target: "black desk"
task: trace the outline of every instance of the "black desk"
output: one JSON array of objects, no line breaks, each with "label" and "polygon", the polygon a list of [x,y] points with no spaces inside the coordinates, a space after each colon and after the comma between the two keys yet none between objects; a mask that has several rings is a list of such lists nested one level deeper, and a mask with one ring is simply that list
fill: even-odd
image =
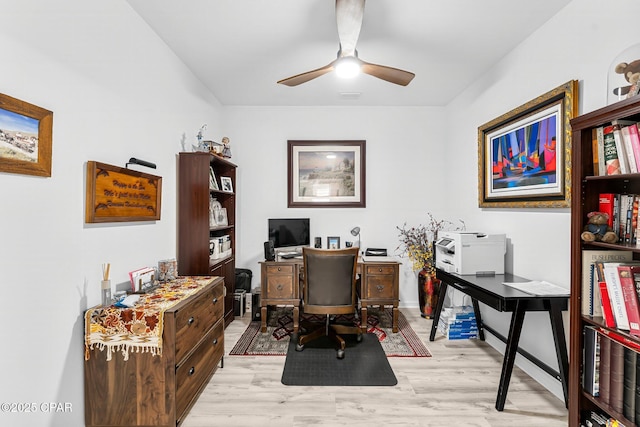
[{"label": "black desk", "polygon": [[526,311],[547,311],[550,317],[551,327],[555,344],[560,376],[566,406],[568,391],[568,358],[561,311],[567,310],[569,296],[538,296],[525,293],[503,284],[503,282],[527,282],[527,279],[510,274],[480,277],[473,275],[461,275],[436,269],[436,275],[442,282],[434,315],[430,336],[430,341],[434,340],[441,311],[447,288],[450,286],[470,296],[472,300],[478,330],[479,338],[484,341],[484,332],[478,303],[481,302],[494,309],[503,312],[512,312],[511,323],[507,340],[498,392],[495,406],[498,411],[503,411],[520,337]]}]

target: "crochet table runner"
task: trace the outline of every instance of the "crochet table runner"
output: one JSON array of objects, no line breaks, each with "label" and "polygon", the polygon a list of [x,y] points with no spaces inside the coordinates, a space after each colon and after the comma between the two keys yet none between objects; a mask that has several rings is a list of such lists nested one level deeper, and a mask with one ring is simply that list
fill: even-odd
[{"label": "crochet table runner", "polygon": [[113,306],[106,307],[100,306],[89,309],[85,314],[85,360],[89,359],[90,351],[96,347],[101,351],[106,350],[106,361],[111,360],[113,351],[120,351],[125,361],[129,359],[129,352],[149,352],[155,355],[162,355],[162,337],[164,312],[178,303],[185,298],[199,291],[212,281],[212,277],[180,277],[172,281],[162,284],[151,292],[142,294],[137,304],[131,308],[120,308]]}]

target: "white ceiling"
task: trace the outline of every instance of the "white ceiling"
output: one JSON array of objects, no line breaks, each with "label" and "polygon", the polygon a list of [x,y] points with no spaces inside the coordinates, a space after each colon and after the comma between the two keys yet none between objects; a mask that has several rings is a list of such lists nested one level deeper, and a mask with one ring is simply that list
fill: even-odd
[{"label": "white ceiling", "polygon": [[360,59],[413,72],[417,75],[407,87],[401,87],[364,74],[351,80],[339,80],[332,72],[295,88],[277,84],[278,80],[323,66],[335,59],[339,46],[335,17],[335,0],[127,0],[130,5],[224,105],[310,106],[323,105],[444,106],[480,75],[572,0],[369,0],[365,7],[363,25],[357,47]]}]

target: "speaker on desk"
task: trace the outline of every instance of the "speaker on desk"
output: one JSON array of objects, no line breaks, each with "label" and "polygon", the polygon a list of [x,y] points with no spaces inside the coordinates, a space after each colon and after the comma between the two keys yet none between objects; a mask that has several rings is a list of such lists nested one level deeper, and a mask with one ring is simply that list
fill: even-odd
[{"label": "speaker on desk", "polygon": [[272,240],[271,240],[264,242],[264,252],[265,260],[268,261],[274,261],[275,259],[275,255],[274,244]]}]

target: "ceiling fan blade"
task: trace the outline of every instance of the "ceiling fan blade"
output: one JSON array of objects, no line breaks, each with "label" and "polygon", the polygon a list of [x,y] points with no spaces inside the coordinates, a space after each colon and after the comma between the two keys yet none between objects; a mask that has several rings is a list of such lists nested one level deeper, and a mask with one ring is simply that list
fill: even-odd
[{"label": "ceiling fan blade", "polygon": [[356,44],[358,40],[362,24],[365,4],[365,0],[336,0],[336,14],[337,26],[341,49],[340,56],[355,56]]},{"label": "ceiling fan blade", "polygon": [[361,70],[364,73],[395,84],[406,86],[410,83],[415,76],[414,73],[391,67],[375,64],[373,64],[362,61]]},{"label": "ceiling fan blade", "polygon": [[334,65],[336,61],[332,61],[331,63],[323,67],[310,71],[306,72],[290,77],[283,79],[276,83],[291,86],[296,86],[303,83],[307,82],[321,76],[334,70]]}]

